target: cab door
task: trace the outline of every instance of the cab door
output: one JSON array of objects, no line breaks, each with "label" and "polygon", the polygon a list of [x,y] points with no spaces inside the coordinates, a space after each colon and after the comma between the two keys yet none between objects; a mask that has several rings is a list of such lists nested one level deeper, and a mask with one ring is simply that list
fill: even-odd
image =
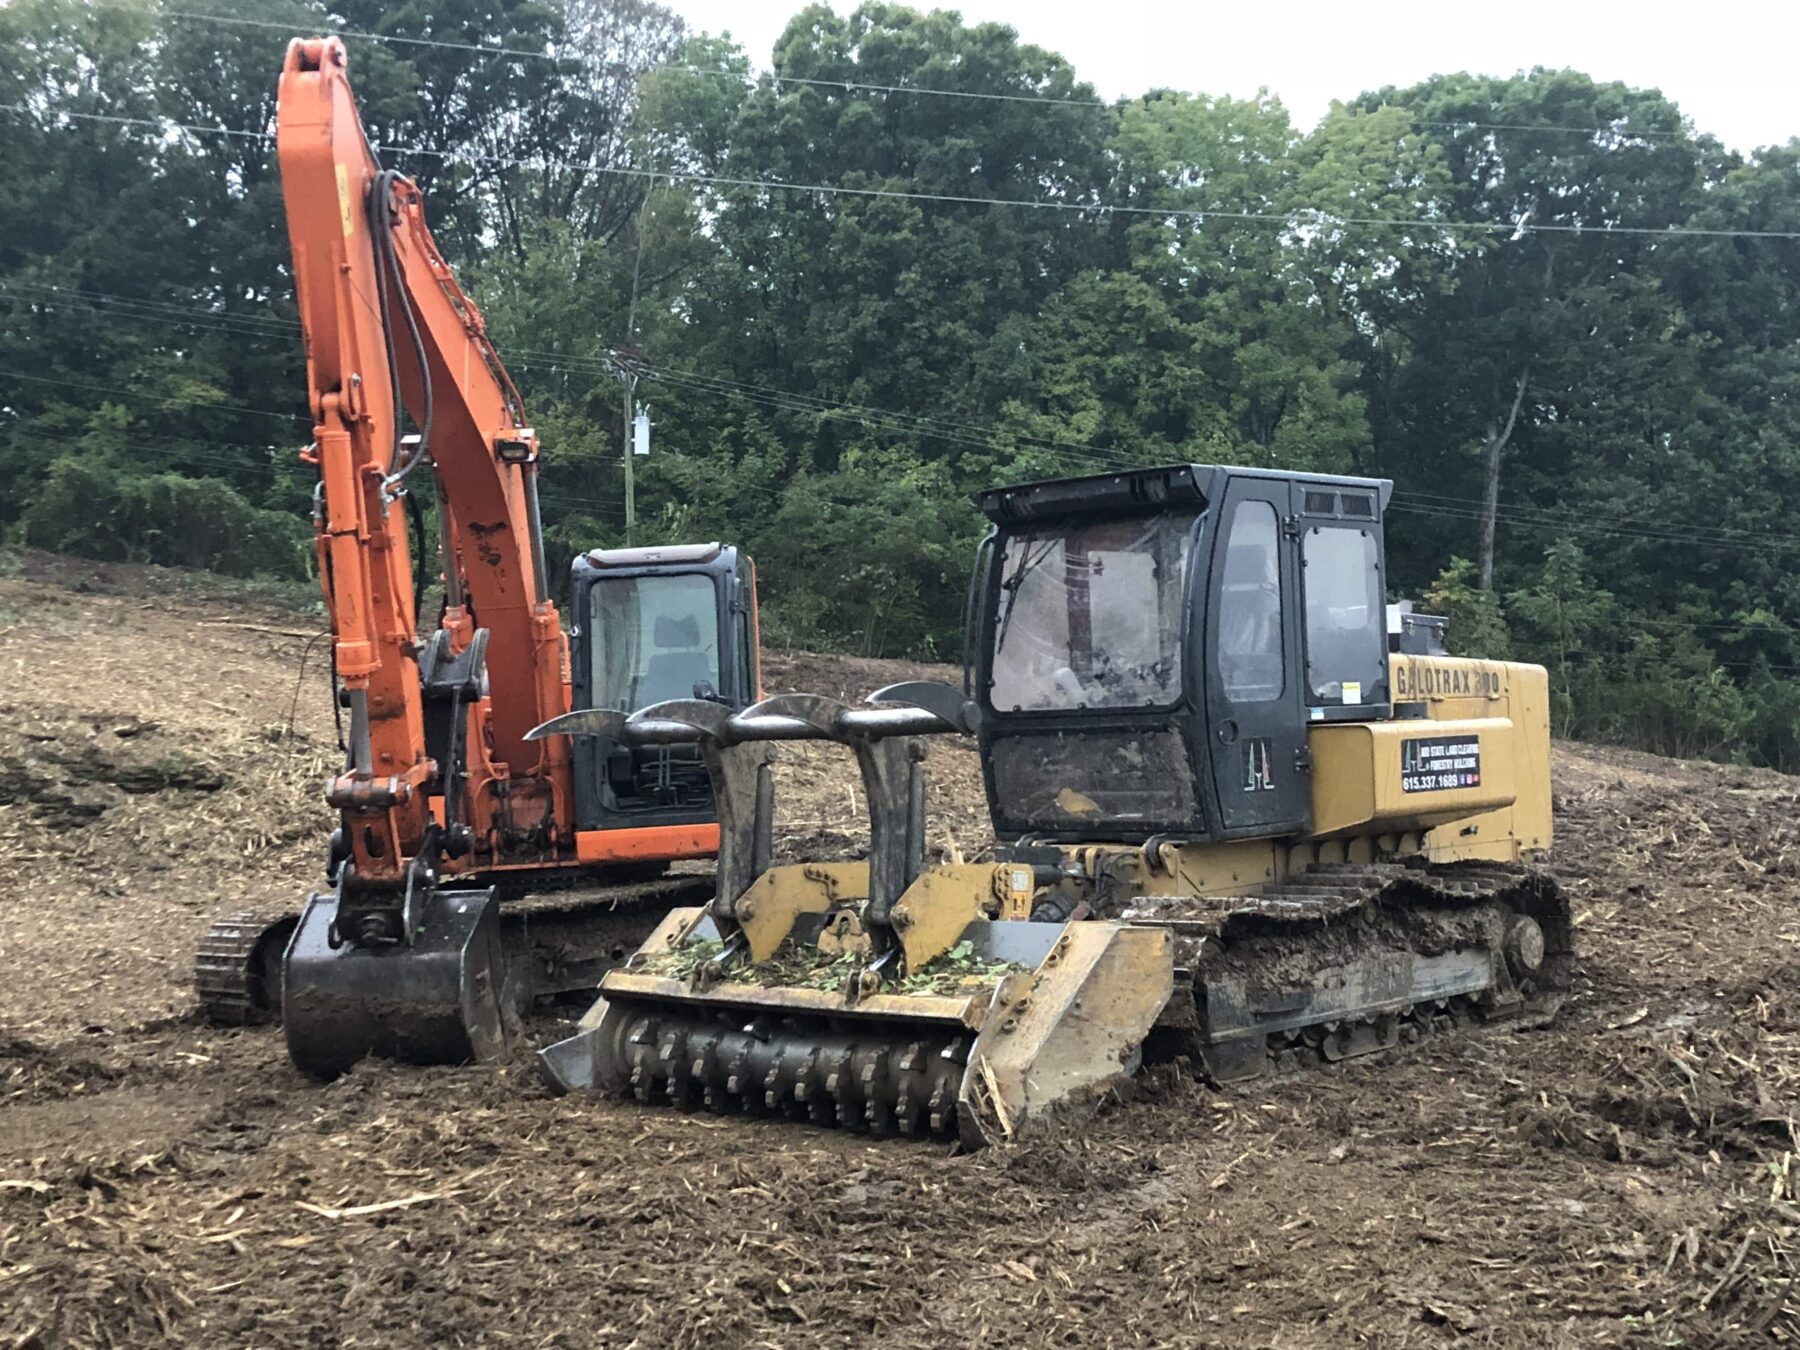
[{"label": "cab door", "polygon": [[1257,837],[1302,831],[1310,819],[1310,780],[1301,661],[1298,572],[1289,482],[1277,478],[1237,477],[1229,478],[1212,540],[1204,655],[1209,754],[1220,817],[1219,835]]},{"label": "cab door", "polygon": [[736,566],[731,577],[727,610],[730,632],[726,647],[732,654],[733,687],[728,691],[728,701],[739,709],[762,700],[760,635],[755,563],[746,555],[738,552]]}]

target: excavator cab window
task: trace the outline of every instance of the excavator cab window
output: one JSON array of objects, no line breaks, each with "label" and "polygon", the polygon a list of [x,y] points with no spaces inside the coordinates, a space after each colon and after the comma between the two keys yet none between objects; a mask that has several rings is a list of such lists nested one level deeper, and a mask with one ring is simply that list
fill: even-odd
[{"label": "excavator cab window", "polygon": [[[579,640],[571,643],[571,703],[575,709],[604,708],[631,714],[660,701],[705,699],[741,709],[758,696],[755,570],[749,559],[730,547],[714,543],[591,551],[575,560],[572,578]],[[578,829],[590,830],[703,824],[715,818],[712,791],[704,760],[695,745],[628,747],[604,737],[584,737],[572,746]]]},{"label": "excavator cab window", "polygon": [[718,604],[715,580],[711,575],[690,573],[599,579],[591,589],[591,633],[594,706],[632,711],[668,699],[692,699],[702,684],[716,693],[720,686]]}]

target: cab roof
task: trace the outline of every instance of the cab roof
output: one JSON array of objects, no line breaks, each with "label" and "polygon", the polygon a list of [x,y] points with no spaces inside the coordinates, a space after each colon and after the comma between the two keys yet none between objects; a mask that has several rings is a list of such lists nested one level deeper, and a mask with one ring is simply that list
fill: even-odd
[{"label": "cab roof", "polygon": [[1222,496],[1226,482],[1232,478],[1255,478],[1368,492],[1385,508],[1392,493],[1392,480],[1220,465],[1181,464],[1119,470],[1111,473],[1042,481],[983,492],[975,500],[985,515],[997,525],[1081,516],[1150,511],[1164,506],[1187,505],[1201,508]]}]

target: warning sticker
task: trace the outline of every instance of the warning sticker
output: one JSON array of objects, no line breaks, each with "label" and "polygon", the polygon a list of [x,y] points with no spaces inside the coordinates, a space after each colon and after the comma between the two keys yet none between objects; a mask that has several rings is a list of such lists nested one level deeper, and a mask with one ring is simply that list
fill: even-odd
[{"label": "warning sticker", "polygon": [[1478,736],[1446,736],[1403,740],[1401,759],[1402,788],[1404,792],[1437,791],[1480,786],[1480,742]]}]

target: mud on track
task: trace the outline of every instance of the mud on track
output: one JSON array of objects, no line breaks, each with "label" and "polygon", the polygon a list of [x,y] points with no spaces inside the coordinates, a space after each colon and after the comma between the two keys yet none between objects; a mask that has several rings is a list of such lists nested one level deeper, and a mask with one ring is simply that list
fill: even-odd
[{"label": "mud on track", "polygon": [[[325,688],[316,615],[179,573],[100,569],[33,557],[0,583],[0,827],[12,873],[0,906],[0,1344],[711,1346],[990,1345],[1800,1345],[1800,784],[1774,775],[1563,745],[1556,756],[1560,868],[1574,899],[1582,961],[1572,1004],[1548,1031],[1443,1037],[1410,1051],[1214,1095],[1169,1072],[1137,1085],[1076,1139],[972,1156],[791,1126],[547,1097],[528,1062],[456,1071],[368,1065],[323,1088],[290,1070],[275,1031],[214,1032],[191,1020],[191,944],[217,910],[297,896],[315,880],[328,822],[317,789],[336,752]],[[850,763],[808,746],[785,756],[789,856],[852,845],[860,814]],[[973,756],[936,748],[932,845],[973,855],[987,844]],[[774,658],[767,683],[853,695],[918,669],[821,657]]]}]

